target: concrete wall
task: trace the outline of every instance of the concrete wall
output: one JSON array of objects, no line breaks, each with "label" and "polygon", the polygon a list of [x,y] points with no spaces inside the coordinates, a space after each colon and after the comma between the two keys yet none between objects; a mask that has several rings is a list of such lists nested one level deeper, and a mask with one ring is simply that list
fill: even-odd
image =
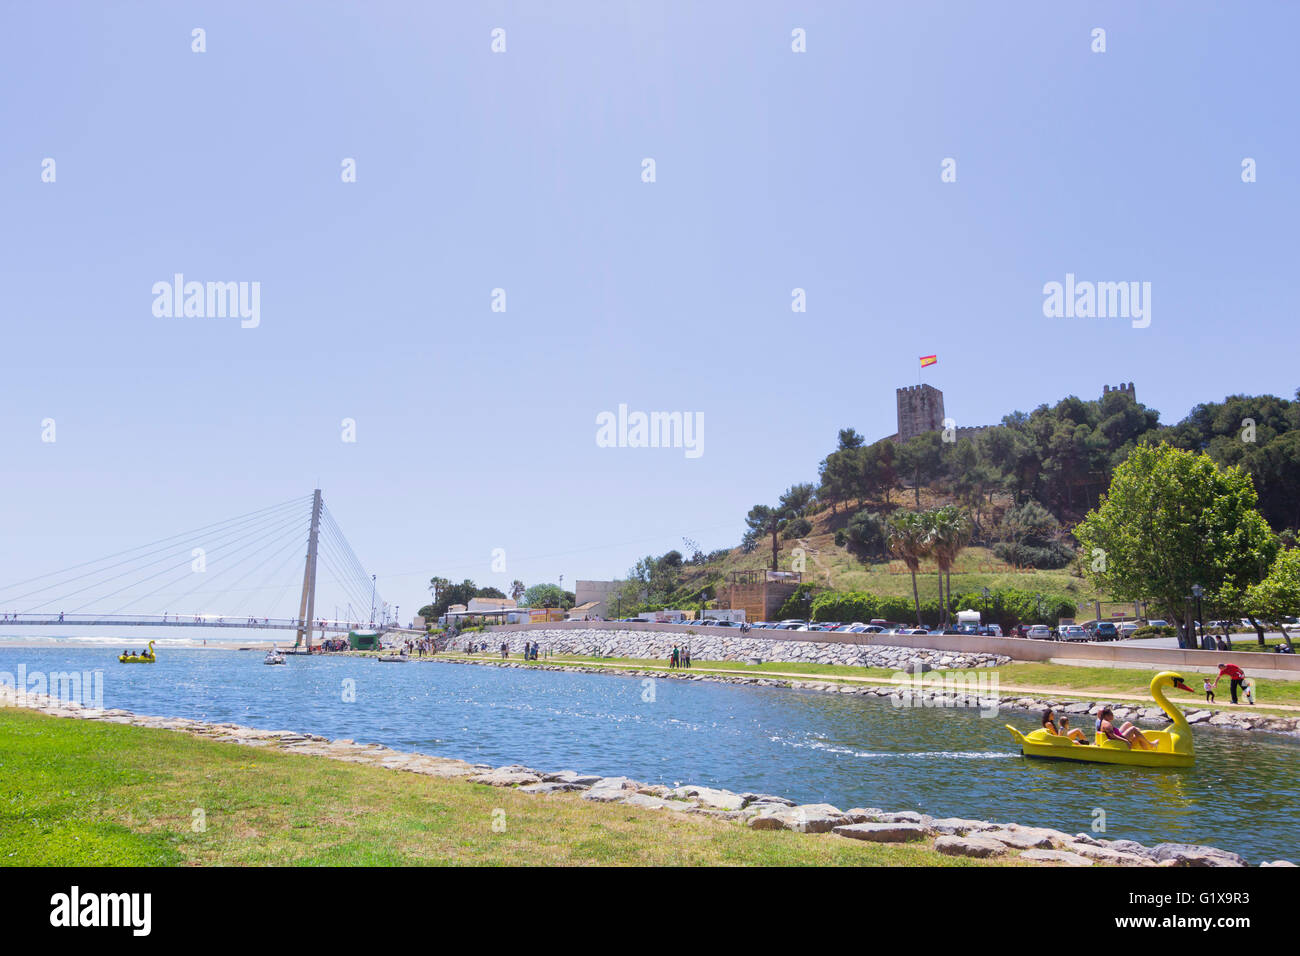
[{"label": "concrete wall", "polygon": [[[923,647],[935,650],[1003,655],[1022,661],[1045,661],[1056,659],[1096,661],[1098,665],[1117,664],[1147,664],[1175,669],[1192,668],[1202,671],[1213,670],[1218,662],[1235,663],[1250,675],[1269,677],[1271,672],[1282,672],[1287,676],[1300,674],[1300,656],[1257,652],[1230,652],[1155,648],[1130,645],[1122,642],[1080,643],[959,635],[908,636],[822,632],[771,631],[749,630],[747,638],[834,644]],[[741,636],[738,628],[687,626],[679,624],[594,622],[566,622],[544,625],[548,629],[582,629],[645,630],[666,633]],[[512,632],[539,628],[543,625],[514,625],[490,628],[494,631]]]}]

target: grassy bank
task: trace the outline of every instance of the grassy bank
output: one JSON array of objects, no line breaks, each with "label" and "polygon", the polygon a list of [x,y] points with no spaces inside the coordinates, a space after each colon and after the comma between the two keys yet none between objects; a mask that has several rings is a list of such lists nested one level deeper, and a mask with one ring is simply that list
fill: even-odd
[{"label": "grassy bank", "polygon": [[[984,865],[988,863],[939,855],[929,843],[880,846],[832,836],[754,830],[712,818],[589,802],[570,794],[539,796],[470,783],[466,779],[429,777],[366,765],[218,742],[183,733],[86,720],[63,719],[5,707],[0,710],[0,865],[402,865],[425,864],[524,865]],[[207,829],[196,830],[194,811],[202,809]]]}]

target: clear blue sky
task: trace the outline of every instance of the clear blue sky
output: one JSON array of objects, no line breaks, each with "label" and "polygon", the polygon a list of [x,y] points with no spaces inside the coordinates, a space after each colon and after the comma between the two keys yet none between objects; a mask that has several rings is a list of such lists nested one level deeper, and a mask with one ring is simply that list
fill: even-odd
[{"label": "clear blue sky", "polygon": [[[0,584],[322,489],[359,555],[406,616],[424,602],[431,573],[492,584],[611,577],[691,536],[710,549],[736,543],[748,508],[808,479],[845,425],[876,439],[894,431],[894,387],[916,382],[918,355],[940,355],[924,378],[944,390],[949,414],[965,426],[1127,380],[1166,423],[1231,392],[1292,394],[1296,388],[1298,63],[1296,3],[1029,3],[256,3],[6,4],[0,16],[0,269],[4,301]],[[1070,272],[1083,279],[1152,282],[1152,326],[1137,331],[1122,319],[1044,319],[1042,285]],[[154,318],[151,285],[178,272],[190,279],[261,282],[261,327],[241,330],[236,319]],[[704,453],[596,447],[595,416],[618,408],[704,413]],[[1241,183],[1242,157],[1258,161],[1258,183]],[[790,312],[792,288],[807,289],[808,313]],[[958,182],[939,182],[944,157],[958,160]],[[344,157],[357,159],[358,183],[339,181]],[[807,54],[790,52],[792,28],[807,30]],[[207,53],[191,53],[191,28],[206,29]],[[1090,51],[1092,28],[1107,29],[1107,53]],[[494,287],[507,289],[507,313],[489,311]],[[490,52],[492,28],[506,29],[507,53]],[[340,441],[342,418],[357,420],[357,443]],[[657,183],[641,182],[642,158],[656,159]],[[506,574],[491,572],[491,549],[506,549]],[[43,158],[56,159],[57,182],[41,183]],[[40,441],[45,417],[57,421],[57,442]]]}]

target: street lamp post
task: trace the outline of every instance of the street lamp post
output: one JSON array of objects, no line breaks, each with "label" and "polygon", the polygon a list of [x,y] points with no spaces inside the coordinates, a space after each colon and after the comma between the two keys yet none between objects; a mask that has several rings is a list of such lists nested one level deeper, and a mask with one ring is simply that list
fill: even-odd
[{"label": "street lamp post", "polygon": [[[984,605],[983,609],[985,618],[987,619],[988,613],[988,604],[990,593],[988,587],[982,588],[982,593]],[[987,627],[988,623],[986,619],[985,626]]]},{"label": "street lamp post", "polygon": [[1192,587],[1192,592],[1196,601],[1197,613],[1197,617],[1196,622],[1198,634],[1198,643],[1204,648],[1204,635],[1202,605],[1203,590],[1202,586],[1195,583]]}]

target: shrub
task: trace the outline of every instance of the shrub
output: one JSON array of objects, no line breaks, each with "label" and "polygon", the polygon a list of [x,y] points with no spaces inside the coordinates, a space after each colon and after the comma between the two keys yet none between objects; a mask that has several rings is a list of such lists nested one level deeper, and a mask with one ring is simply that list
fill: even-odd
[{"label": "shrub", "polygon": [[1137,629],[1131,636],[1137,638],[1174,637],[1178,635],[1178,629],[1173,626],[1144,626]]},{"label": "shrub", "polygon": [[812,532],[813,528],[812,522],[804,517],[798,517],[791,520],[782,532],[782,537],[787,540],[806,536]]},{"label": "shrub", "polygon": [[[797,587],[795,591],[783,604],[777,614],[777,620],[781,620],[795,618],[803,620],[810,619],[811,608],[816,603],[811,594],[818,589],[816,585],[802,584]],[[833,620],[828,617],[823,620]]]}]

